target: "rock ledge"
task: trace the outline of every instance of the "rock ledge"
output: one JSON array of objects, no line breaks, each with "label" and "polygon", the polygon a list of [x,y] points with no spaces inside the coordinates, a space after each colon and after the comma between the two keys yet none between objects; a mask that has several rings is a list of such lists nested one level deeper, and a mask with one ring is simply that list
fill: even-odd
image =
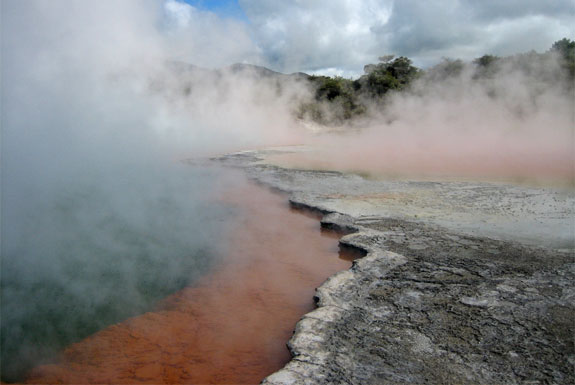
[{"label": "rock ledge", "polygon": [[[266,152],[245,152],[220,158],[224,163],[245,168],[249,176],[261,183],[289,193],[292,206],[312,210],[323,215],[322,227],[347,233],[341,239],[340,244],[364,250],[367,256],[355,261],[352,267],[329,278],[316,292],[317,309],[305,315],[298,324],[288,346],[293,358],[283,369],[264,379],[263,384],[362,384],[431,383],[575,383],[574,321],[575,317],[575,263],[572,238],[573,196],[554,191],[513,186],[461,183],[367,182],[355,175],[284,169],[258,162]],[[434,205],[432,210],[422,211],[426,204]],[[554,229],[563,231],[559,236]]]}]

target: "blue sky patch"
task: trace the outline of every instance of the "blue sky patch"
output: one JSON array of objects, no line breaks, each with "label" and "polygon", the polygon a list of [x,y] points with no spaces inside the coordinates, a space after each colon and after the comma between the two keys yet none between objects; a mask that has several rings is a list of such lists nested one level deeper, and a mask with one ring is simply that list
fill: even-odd
[{"label": "blue sky patch", "polygon": [[206,10],[217,14],[222,17],[239,19],[245,22],[249,22],[247,17],[238,2],[238,0],[178,0],[178,1],[189,4],[198,9],[202,10]]}]

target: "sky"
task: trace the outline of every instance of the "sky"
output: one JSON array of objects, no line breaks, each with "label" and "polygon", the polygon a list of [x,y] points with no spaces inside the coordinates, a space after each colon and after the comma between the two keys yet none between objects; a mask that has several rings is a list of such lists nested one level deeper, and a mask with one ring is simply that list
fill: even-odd
[{"label": "sky", "polygon": [[487,54],[502,56],[534,50],[542,52],[550,48],[553,42],[565,37],[575,40],[575,0],[484,0],[480,1],[466,0],[287,0],[166,0],[165,7],[168,16],[180,18],[180,28],[209,17],[211,24],[204,29],[205,34],[218,33],[223,26],[234,26],[236,33],[227,37],[236,45],[234,54],[227,59],[263,65],[282,72],[301,72],[348,76],[361,76],[365,64],[377,62],[378,57],[388,54],[407,56],[417,65],[425,68],[438,62],[444,57],[468,60]]}]

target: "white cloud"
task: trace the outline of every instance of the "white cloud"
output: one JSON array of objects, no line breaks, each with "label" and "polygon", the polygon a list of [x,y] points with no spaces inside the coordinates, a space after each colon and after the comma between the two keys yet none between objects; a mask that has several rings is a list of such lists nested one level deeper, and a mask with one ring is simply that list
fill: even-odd
[{"label": "white cloud", "polygon": [[247,25],[241,21],[229,18],[223,18],[212,12],[198,9],[188,4],[175,0],[167,0],[164,4],[164,8],[166,31],[165,42],[170,54],[174,59],[209,68],[221,67],[238,62],[244,62],[257,63],[261,62],[258,48],[250,36]]},{"label": "white cloud", "polygon": [[241,0],[240,3],[250,21],[253,35],[261,47],[270,65],[277,69],[289,72],[302,70],[311,72],[324,68],[337,67],[344,71],[355,70],[377,57],[376,37],[372,27],[385,23],[390,14],[391,2],[371,0],[359,2],[348,0],[286,1],[279,2],[268,0]]},{"label": "white cloud", "polygon": [[493,23],[485,28],[491,38],[486,41],[485,48],[489,49],[489,53],[503,55],[513,53],[525,52],[533,49],[539,51],[544,51],[550,48],[550,42],[558,41],[560,36],[565,37],[572,36],[570,28],[559,20],[541,15],[523,16],[518,19],[504,20],[497,23]]},{"label": "white cloud", "polygon": [[168,21],[168,23],[173,23],[176,27],[183,28],[188,27],[192,18],[192,14],[196,9],[188,4],[179,2],[174,0],[168,0],[164,5],[164,7]]},{"label": "white cloud", "polygon": [[328,68],[322,68],[312,71],[308,72],[308,74],[313,75],[329,76],[332,77],[337,76],[345,78],[349,78],[356,79],[364,73],[361,71],[348,70],[344,70],[340,68],[334,67],[330,67]]},{"label": "white cloud", "polygon": [[380,28],[380,35],[382,46],[386,46],[394,53],[408,56],[420,65],[432,64],[442,56],[455,58],[470,59],[486,54],[508,55],[533,49],[543,51],[549,48],[553,42],[562,38],[572,36],[575,23],[575,5],[569,1],[544,2],[538,1],[515,1],[505,2],[489,1],[473,2],[466,0],[431,0],[423,2],[414,0],[396,1],[389,22]]},{"label": "white cloud", "polygon": [[487,1],[453,0],[370,0],[364,1],[342,0],[289,1],[255,0],[239,0],[250,23],[251,35],[260,47],[268,65],[275,69],[288,72],[297,71],[329,73],[361,73],[364,64],[375,62],[383,54],[403,55],[412,58],[417,65],[424,66],[434,64],[443,56],[470,59],[489,53],[507,55],[532,49],[543,51],[549,48],[553,42],[564,37],[574,38],[575,6],[571,0],[560,0],[549,2],[534,0]]}]

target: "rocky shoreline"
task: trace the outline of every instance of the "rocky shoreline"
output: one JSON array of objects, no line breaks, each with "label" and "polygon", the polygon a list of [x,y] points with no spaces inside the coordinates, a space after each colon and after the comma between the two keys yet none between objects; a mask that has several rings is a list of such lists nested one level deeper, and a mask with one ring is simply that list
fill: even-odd
[{"label": "rocky shoreline", "polygon": [[243,167],[252,179],[290,194],[292,207],[309,209],[323,215],[322,228],[345,232],[339,244],[363,250],[367,256],[355,261],[352,268],[330,277],[316,292],[317,309],[305,315],[297,325],[294,335],[287,345],[293,358],[283,369],[266,378],[262,384],[369,384],[404,383],[575,383],[574,321],[575,317],[575,263],[573,249],[574,198],[571,193],[499,184],[456,182],[399,182],[369,181],[355,175],[309,170],[294,170],[272,166],[264,159],[274,151],[232,153],[217,160],[230,166]]}]

